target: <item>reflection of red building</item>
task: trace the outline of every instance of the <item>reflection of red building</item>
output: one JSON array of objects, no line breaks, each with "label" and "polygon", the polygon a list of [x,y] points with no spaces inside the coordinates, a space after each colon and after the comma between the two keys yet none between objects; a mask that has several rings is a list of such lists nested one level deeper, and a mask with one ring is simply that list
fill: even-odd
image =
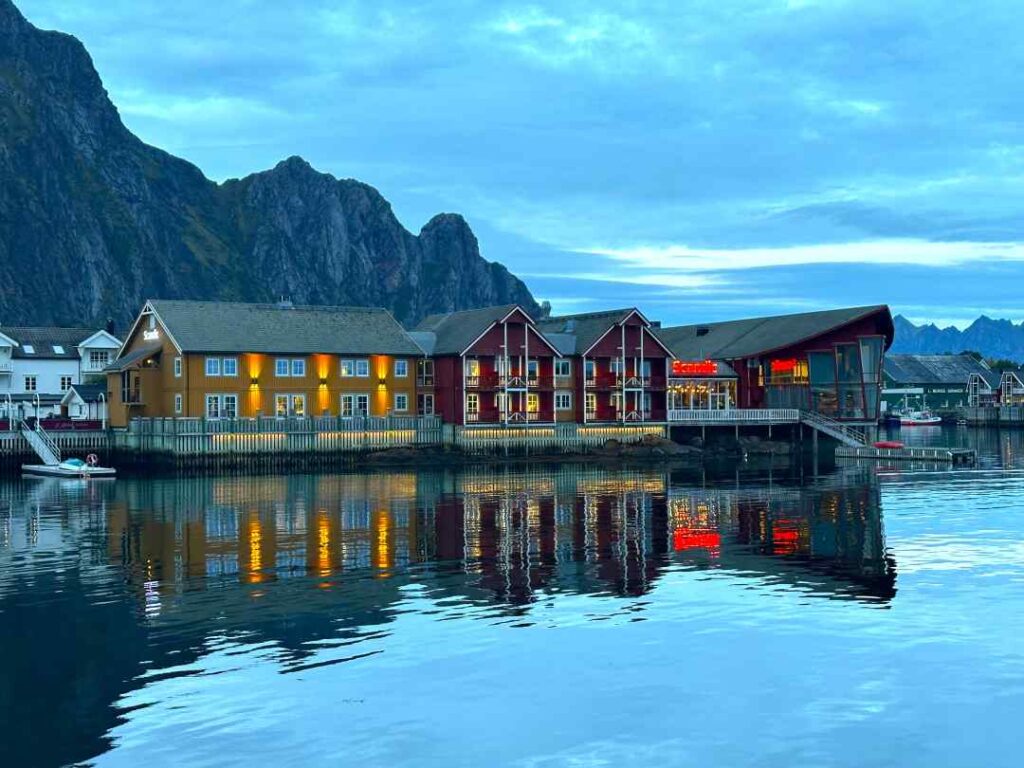
[{"label": "reflection of red building", "polygon": [[[883,354],[892,343],[894,334],[893,319],[887,306],[881,305],[683,326],[661,329],[658,334],[679,358],[669,386],[681,393],[722,392],[719,399],[704,397],[678,397],[675,408],[793,408],[816,411],[840,420],[874,422],[879,418]],[[735,382],[731,387],[716,382],[720,380]]]}]

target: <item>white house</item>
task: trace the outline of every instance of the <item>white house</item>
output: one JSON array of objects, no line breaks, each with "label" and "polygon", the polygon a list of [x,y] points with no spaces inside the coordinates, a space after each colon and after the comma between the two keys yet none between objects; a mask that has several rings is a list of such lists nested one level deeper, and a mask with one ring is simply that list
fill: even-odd
[{"label": "white house", "polygon": [[122,342],[106,330],[47,327],[5,327],[0,327],[0,412],[6,417],[24,418],[37,416],[41,418],[60,414],[60,402],[73,385],[104,381],[102,371],[116,356]]}]

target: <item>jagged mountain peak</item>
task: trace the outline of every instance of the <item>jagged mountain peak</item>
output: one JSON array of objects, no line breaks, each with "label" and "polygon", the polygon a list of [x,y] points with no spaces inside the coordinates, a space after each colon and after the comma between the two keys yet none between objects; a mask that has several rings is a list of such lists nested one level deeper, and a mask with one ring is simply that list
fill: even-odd
[{"label": "jagged mountain peak", "polygon": [[297,154],[268,169],[216,185],[194,165],[143,143],[123,126],[83,45],[72,36],[35,29],[9,0],[0,0],[0,179],[0,260],[12,274],[37,274],[39,264],[47,265],[47,279],[8,281],[0,288],[0,315],[24,323],[79,323],[113,318],[126,323],[147,296],[265,301],[286,294],[299,303],[380,305],[391,309],[400,320],[412,323],[427,314],[499,303],[519,302],[534,312],[539,308],[526,286],[500,265],[483,260],[469,225],[458,214],[439,214],[415,236],[401,225],[387,200],[372,185],[319,172]]},{"label": "jagged mountain peak", "polygon": [[1008,319],[995,319],[982,314],[963,330],[950,326],[941,329],[933,323],[917,326],[902,316],[895,317],[896,332],[892,352],[897,353],[936,354],[975,351],[987,358],[1004,359],[1024,362],[1024,323],[1016,324]]}]

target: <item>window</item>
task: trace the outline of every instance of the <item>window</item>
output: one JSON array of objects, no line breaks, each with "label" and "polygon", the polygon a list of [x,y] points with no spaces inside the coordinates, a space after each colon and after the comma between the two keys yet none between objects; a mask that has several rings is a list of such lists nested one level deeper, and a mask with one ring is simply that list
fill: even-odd
[{"label": "window", "polygon": [[594,381],[595,379],[596,368],[594,360],[585,360],[585,377],[587,381]]},{"label": "window", "polygon": [[624,361],[620,358],[614,358],[610,360],[609,369],[611,373],[617,375],[621,375],[624,369]]},{"label": "window", "polygon": [[350,359],[343,359],[339,362],[341,363],[340,374],[343,377],[353,377],[355,374],[355,361]]},{"label": "window", "polygon": [[343,359],[341,362],[341,377],[369,377],[369,361],[366,359]]},{"label": "window", "polygon": [[26,392],[37,392],[37,375],[24,375],[24,388]]},{"label": "window", "polygon": [[277,359],[275,362],[275,377],[288,377],[290,374],[290,365],[288,359]]},{"label": "window", "polygon": [[394,410],[397,412],[408,412],[408,395],[404,393],[396,393],[394,397]]},{"label": "window", "polygon": [[532,380],[536,380],[538,378],[539,366],[538,360],[532,359],[527,361],[527,371],[528,379]]},{"label": "window", "polygon": [[30,344],[23,344],[22,349],[25,354],[30,355],[34,354],[35,352],[34,346]]},{"label": "window", "polygon": [[508,410],[509,397],[507,393],[500,392],[495,395],[495,401],[497,409],[502,416],[506,414]]},{"label": "window", "polygon": [[174,410],[175,414],[181,414],[183,411],[183,398],[182,394],[175,394],[174,399]]},{"label": "window", "polygon": [[52,345],[53,352],[58,355],[64,355],[65,353],[64,347],[61,345]]},{"label": "window", "polygon": [[641,376],[648,379],[651,375],[651,361],[646,359],[641,361],[640,366]]},{"label": "window", "polygon": [[60,392],[66,392],[71,389],[73,383],[72,376],[62,375],[60,378]]},{"label": "window", "polygon": [[174,358],[173,367],[173,373],[174,377],[182,377],[182,358],[178,356]]},{"label": "window", "polygon": [[417,360],[418,379],[418,383],[432,386],[433,382],[434,369],[432,360]]},{"label": "window", "polygon": [[434,414],[434,394],[419,394],[417,402],[417,414],[423,416]]},{"label": "window", "polygon": [[475,393],[471,393],[466,396],[466,409],[468,414],[479,414],[479,395]]},{"label": "window", "polygon": [[222,362],[222,375],[228,377],[233,377],[238,375],[238,363],[237,358],[224,358]]},{"label": "window", "polygon": [[467,358],[465,361],[465,373],[467,377],[476,378],[480,376],[480,361],[475,358]]},{"label": "window", "polygon": [[343,394],[341,397],[341,415],[345,417],[350,417],[367,416],[369,413],[369,395],[365,394]]},{"label": "window", "polygon": [[568,411],[572,410],[572,392],[560,391],[555,393],[555,408],[559,411]]},{"label": "window", "polygon": [[620,391],[615,391],[610,394],[609,403],[616,411],[621,411],[623,402],[623,393]]},{"label": "window", "polygon": [[356,359],[356,377],[369,377],[369,361],[366,359]]},{"label": "window", "polygon": [[408,375],[408,361],[404,359],[396,359],[394,362],[394,376],[397,378],[406,378]]},{"label": "window", "polygon": [[293,359],[291,362],[291,376],[296,377],[304,377],[306,374],[306,363],[305,359]]},{"label": "window", "polygon": [[304,395],[296,394],[277,394],[275,397],[275,416],[279,418],[292,417],[301,418],[306,415],[306,404]]},{"label": "window", "polygon": [[571,376],[571,359],[557,359],[554,363],[554,375],[558,378],[567,378]]},{"label": "window", "polygon": [[209,394],[205,396],[206,407],[205,412],[208,419],[232,419],[237,418],[237,406],[238,400],[236,394]]},{"label": "window", "polygon": [[105,368],[110,362],[110,350],[90,350],[88,359],[90,368],[97,369]]},{"label": "window", "polygon": [[205,375],[209,377],[221,376],[221,360],[218,358],[211,358],[207,357],[205,361]]},{"label": "window", "polygon": [[531,392],[527,394],[527,412],[531,414],[535,414],[539,413],[539,394]]},{"label": "window", "polygon": [[586,414],[588,418],[595,418],[597,409],[597,398],[595,393],[586,393],[585,406]]}]

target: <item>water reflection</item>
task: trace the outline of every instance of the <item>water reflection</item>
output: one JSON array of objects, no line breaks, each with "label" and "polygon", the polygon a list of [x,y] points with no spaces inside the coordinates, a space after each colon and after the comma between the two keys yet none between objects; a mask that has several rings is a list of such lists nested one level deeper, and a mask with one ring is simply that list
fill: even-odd
[{"label": "water reflection", "polygon": [[[895,567],[886,552],[878,484],[869,476],[830,475],[809,486],[768,484],[693,487],[659,471],[609,471],[569,466],[539,469],[166,480],[84,484],[14,484],[0,488],[0,620],[19,629],[0,641],[5,656],[46,662],[16,666],[0,685],[2,718],[18,732],[39,733],[41,723],[53,724],[54,738],[25,750],[10,742],[17,764],[57,764],[86,759],[107,749],[107,734],[128,712],[112,705],[168,667],[179,671],[226,641],[273,648],[273,660],[285,670],[300,671],[360,657],[349,645],[384,632],[404,612],[533,624],[536,605],[562,594],[636,598],[651,594],[667,574],[683,571],[726,573],[768,593],[779,589],[885,607],[895,596]],[[634,619],[643,619],[644,600],[620,601]],[[413,592],[428,603],[409,607]],[[324,649],[343,649],[326,661]]]}]

